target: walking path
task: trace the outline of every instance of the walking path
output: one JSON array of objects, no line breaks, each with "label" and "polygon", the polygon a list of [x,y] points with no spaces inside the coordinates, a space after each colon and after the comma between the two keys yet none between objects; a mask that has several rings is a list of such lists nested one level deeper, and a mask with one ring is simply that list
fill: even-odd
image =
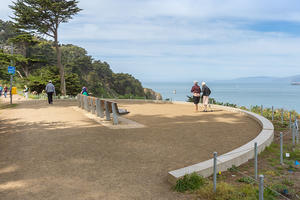
[{"label": "walking path", "polygon": [[1,199],[10,200],[20,199],[25,200],[45,199],[62,200],[96,200],[103,199],[107,200],[128,199],[185,199],[189,197],[172,191],[171,186],[167,181],[167,172],[203,161],[211,157],[214,150],[221,154],[227,152],[255,138],[260,131],[260,126],[253,120],[241,115],[220,110],[212,113],[193,112],[193,108],[188,105],[127,103],[119,106],[131,112],[125,117],[147,126],[145,128],[133,129],[109,129],[88,118],[83,114],[72,108],[78,103],[69,101],[55,101],[53,105],[48,105],[45,100],[34,103],[20,103],[17,107],[0,110],[0,195]]}]

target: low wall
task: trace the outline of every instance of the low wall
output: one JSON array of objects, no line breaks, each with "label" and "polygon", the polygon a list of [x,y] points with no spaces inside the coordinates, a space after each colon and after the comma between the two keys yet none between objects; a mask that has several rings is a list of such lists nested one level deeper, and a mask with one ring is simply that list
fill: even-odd
[{"label": "low wall", "polygon": [[[257,114],[243,110],[235,108],[217,105],[212,105],[212,109],[220,109],[237,113],[248,116],[256,121],[261,125],[262,129],[258,136],[256,138],[244,145],[225,154],[218,156],[217,171],[225,171],[233,166],[233,165],[238,166],[245,163],[250,159],[254,158],[254,143],[257,141],[258,153],[262,152],[264,149],[272,143],[274,136],[274,128],[272,123],[267,119]],[[213,173],[213,159],[211,159],[186,167],[168,172],[168,181],[173,184],[175,184],[177,180],[187,174],[192,174],[190,173],[196,172],[200,175],[204,177],[210,177]],[[172,102],[178,104],[192,104],[187,102]]]}]

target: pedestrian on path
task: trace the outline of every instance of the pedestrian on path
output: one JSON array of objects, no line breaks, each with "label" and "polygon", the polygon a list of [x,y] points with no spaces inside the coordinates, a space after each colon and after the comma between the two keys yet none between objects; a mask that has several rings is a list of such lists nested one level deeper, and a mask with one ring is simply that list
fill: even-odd
[{"label": "pedestrian on path", "polygon": [[198,109],[198,106],[200,99],[201,88],[200,87],[198,84],[198,81],[194,81],[194,84],[191,90],[191,91],[193,95],[193,99],[195,106],[195,110],[197,113]]},{"label": "pedestrian on path", "polygon": [[0,85],[0,98],[2,95],[3,88],[2,85]]},{"label": "pedestrian on path", "polygon": [[47,94],[48,98],[48,102],[49,104],[53,104],[53,93],[55,96],[55,86],[53,85],[51,80],[49,80],[48,84],[46,86],[45,90]]},{"label": "pedestrian on path", "polygon": [[25,86],[24,84],[24,91],[23,89],[25,99],[28,99],[28,95],[29,89],[26,84]]},{"label": "pedestrian on path", "polygon": [[4,96],[6,99],[7,95],[8,89],[6,85],[4,87]]},{"label": "pedestrian on path", "polygon": [[82,95],[89,96],[88,91],[87,93],[87,88],[85,87],[83,87],[81,93]]},{"label": "pedestrian on path", "polygon": [[209,96],[211,93],[211,91],[207,86],[205,82],[202,82],[202,89],[203,95],[202,93],[203,98],[204,112],[207,112],[207,108],[209,104]]}]

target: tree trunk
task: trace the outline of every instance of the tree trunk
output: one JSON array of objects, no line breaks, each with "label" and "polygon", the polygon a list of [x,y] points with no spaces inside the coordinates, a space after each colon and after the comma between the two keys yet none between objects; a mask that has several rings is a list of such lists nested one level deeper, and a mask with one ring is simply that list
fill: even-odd
[{"label": "tree trunk", "polygon": [[26,64],[24,65],[23,65],[22,70],[24,73],[26,78],[27,77],[28,79],[29,73],[29,69],[27,64]]},{"label": "tree trunk", "polygon": [[57,57],[57,65],[59,69],[61,85],[60,87],[61,95],[64,96],[66,95],[66,89],[65,80],[65,76],[64,67],[61,62],[61,51],[58,43],[57,36],[56,34],[55,39],[55,45]]}]

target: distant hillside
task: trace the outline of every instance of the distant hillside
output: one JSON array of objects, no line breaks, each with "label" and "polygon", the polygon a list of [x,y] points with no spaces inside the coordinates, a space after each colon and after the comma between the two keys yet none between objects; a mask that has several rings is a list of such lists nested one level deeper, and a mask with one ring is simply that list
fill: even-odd
[{"label": "distant hillside", "polygon": [[260,83],[277,82],[284,82],[288,83],[295,82],[300,82],[300,75],[294,75],[296,76],[282,77],[274,77],[264,76],[248,77],[244,77],[236,79],[230,80],[230,82],[247,83]]}]

